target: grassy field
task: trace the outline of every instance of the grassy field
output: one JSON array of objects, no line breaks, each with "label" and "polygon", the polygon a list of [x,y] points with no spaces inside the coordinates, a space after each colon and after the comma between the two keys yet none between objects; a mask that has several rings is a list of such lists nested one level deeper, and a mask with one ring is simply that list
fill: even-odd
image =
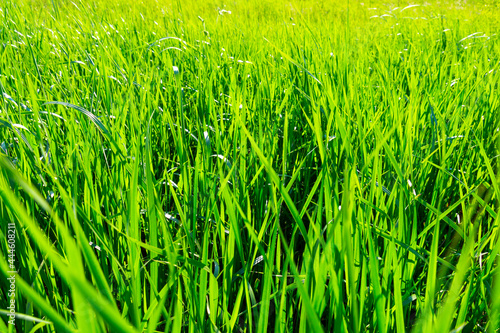
[{"label": "grassy field", "polygon": [[0,0],[0,332],[461,332],[499,332],[500,322],[500,86],[500,6],[497,1],[442,2],[438,3],[311,1],[138,1]]}]

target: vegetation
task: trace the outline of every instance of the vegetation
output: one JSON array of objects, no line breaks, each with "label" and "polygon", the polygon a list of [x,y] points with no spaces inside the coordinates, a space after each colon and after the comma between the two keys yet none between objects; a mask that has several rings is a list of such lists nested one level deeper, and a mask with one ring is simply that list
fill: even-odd
[{"label": "vegetation", "polygon": [[[497,2],[470,2],[412,3],[293,1],[134,1],[2,0],[0,4],[0,267],[0,332],[368,332],[500,332],[499,234],[500,156],[500,9]],[[9,255],[9,228],[15,225],[15,261]],[[14,299],[8,294],[13,267],[17,270]],[[9,303],[15,299],[16,325],[9,324]]]}]

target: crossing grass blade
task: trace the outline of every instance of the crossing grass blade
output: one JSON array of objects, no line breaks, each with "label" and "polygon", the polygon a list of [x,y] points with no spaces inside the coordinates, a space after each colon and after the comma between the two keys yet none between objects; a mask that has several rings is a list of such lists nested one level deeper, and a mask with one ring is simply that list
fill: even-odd
[{"label": "crossing grass blade", "polygon": [[99,119],[97,116],[96,116],[91,112],[82,107],[65,102],[53,101],[48,102],[44,103],[44,105],[60,105],[68,107],[76,110],[79,111],[86,116],[96,125],[101,132],[105,134],[109,134],[109,132],[104,125]]}]

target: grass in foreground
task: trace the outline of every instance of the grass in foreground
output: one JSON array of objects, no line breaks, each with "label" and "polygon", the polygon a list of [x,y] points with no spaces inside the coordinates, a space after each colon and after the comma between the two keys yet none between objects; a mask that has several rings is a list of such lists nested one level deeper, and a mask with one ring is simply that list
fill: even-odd
[{"label": "grass in foreground", "polygon": [[[55,1],[2,1],[0,35],[0,188],[1,250],[0,332],[166,332],[237,331],[252,332],[475,331],[497,332],[500,325],[499,237],[500,155],[499,79],[500,55],[498,5],[469,3],[461,7],[447,3],[436,5],[298,2],[162,3],[151,1],[77,2]],[[8,325],[9,284],[8,223],[15,223],[16,326]]]}]

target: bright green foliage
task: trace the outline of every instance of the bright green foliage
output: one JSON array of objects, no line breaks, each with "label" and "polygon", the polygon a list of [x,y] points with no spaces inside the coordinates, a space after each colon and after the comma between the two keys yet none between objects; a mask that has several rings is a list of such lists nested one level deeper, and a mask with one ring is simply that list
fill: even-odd
[{"label": "bright green foliage", "polygon": [[[500,166],[500,9],[496,1],[428,4],[322,1],[139,1],[1,0],[0,13],[0,332],[21,332],[412,332],[500,332],[499,226]],[[8,223],[15,223],[16,326],[8,325],[9,284]]]}]

